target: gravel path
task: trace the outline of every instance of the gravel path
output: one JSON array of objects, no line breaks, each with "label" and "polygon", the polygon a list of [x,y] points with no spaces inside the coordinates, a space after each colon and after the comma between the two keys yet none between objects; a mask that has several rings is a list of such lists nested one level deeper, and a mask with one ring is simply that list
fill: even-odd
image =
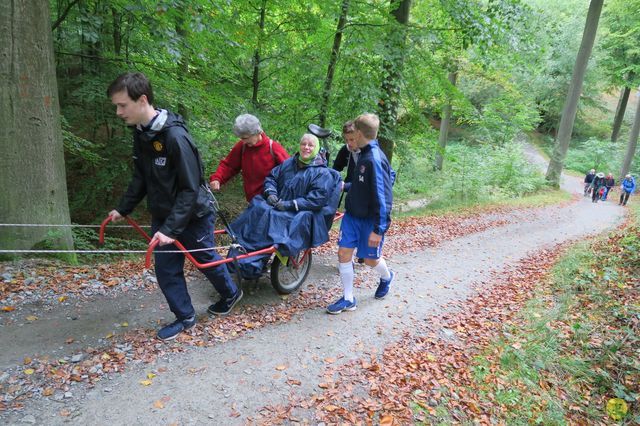
[{"label": "gravel path", "polygon": [[[388,260],[397,275],[389,296],[383,300],[374,300],[371,285],[355,288],[359,309],[336,316],[327,315],[322,308],[310,310],[287,322],[256,329],[236,339],[208,348],[193,348],[177,354],[169,354],[151,364],[133,365],[123,373],[101,381],[92,390],[81,384],[71,390],[71,396],[58,402],[45,398],[33,399],[23,411],[5,413],[0,419],[9,423],[102,425],[111,424],[213,424],[226,425],[243,424],[254,419],[265,406],[287,404],[289,398],[310,396],[318,391],[328,366],[334,367],[350,360],[380,353],[383,348],[432,314],[448,307],[452,301],[473,297],[473,283],[490,281],[492,272],[503,270],[533,251],[551,247],[558,243],[598,234],[621,223],[625,211],[612,202],[594,204],[580,196],[573,203],[521,212],[506,224],[444,243],[436,248]],[[130,292],[119,297],[88,302],[44,313],[37,330],[30,324],[12,327],[4,324],[0,341],[3,347],[2,366],[8,366],[40,347],[43,353],[53,350],[69,355],[74,349],[56,346],[60,338],[72,332],[83,336],[78,345],[98,344],[103,335],[126,317],[130,327],[153,327],[159,316],[169,317],[157,292]],[[334,291],[339,282],[333,258],[316,258],[310,281]],[[191,286],[197,311],[203,312],[212,295],[206,285]],[[279,299],[265,285],[246,297],[253,303],[270,303]],[[575,194],[581,193],[581,179],[564,177],[562,187]],[[311,411],[297,413],[297,417],[315,423]],[[152,372],[157,375],[148,387],[140,383]],[[43,318],[50,317],[55,329],[47,331]],[[79,320],[69,319],[70,312],[77,312]],[[530,150],[532,158],[539,159],[538,154]],[[10,341],[18,342],[13,348],[6,344]],[[456,338],[449,333],[442,338]]]}]

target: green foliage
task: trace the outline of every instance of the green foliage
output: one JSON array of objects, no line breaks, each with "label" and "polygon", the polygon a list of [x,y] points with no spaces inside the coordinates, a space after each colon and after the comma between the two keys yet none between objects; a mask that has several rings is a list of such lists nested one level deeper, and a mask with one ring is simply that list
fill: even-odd
[{"label": "green foliage", "polygon": [[539,171],[525,159],[521,145],[515,144],[507,144],[498,147],[482,145],[472,149],[459,144],[450,147],[446,157],[448,165],[444,174],[448,177],[442,188],[447,197],[467,201],[478,201],[490,198],[505,198],[518,197],[528,193],[532,193],[544,187],[544,180]]},{"label": "green foliage", "polygon": [[[545,187],[544,176],[526,159],[521,145],[513,142],[499,146],[466,144],[459,142],[449,145],[442,173],[433,171],[433,147],[435,141],[420,144],[420,149],[403,155],[403,162],[395,161],[394,166],[397,171],[397,180],[394,189],[394,196],[396,200],[423,198],[430,200],[430,208],[438,208],[444,206],[465,205],[471,203],[499,201],[534,193]],[[426,150],[430,155],[420,154]]]},{"label": "green foliage", "polygon": [[576,142],[569,151],[565,161],[565,168],[582,173],[586,173],[593,168],[600,172],[608,173],[610,172],[616,175],[620,167],[619,155],[617,155],[618,150],[617,146],[612,146],[612,142],[591,138],[583,142]]},{"label": "green foliage", "polygon": [[[104,245],[98,246],[99,235],[94,229],[88,228],[74,227],[73,232],[75,247],[76,250],[146,250],[149,246],[143,239],[126,239],[105,236]],[[81,263],[86,263],[103,262],[106,260],[112,260],[126,258],[135,258],[139,259],[141,255],[139,252],[135,254],[81,254],[77,256]]]},{"label": "green foliage", "polygon": [[[549,132],[555,129],[559,123],[564,101],[568,91],[577,53],[579,48],[589,4],[589,0],[571,0],[560,2],[549,0],[531,0],[529,3],[538,11],[531,23],[532,30],[536,35],[538,55],[529,56],[530,64],[526,71],[518,74],[517,84],[533,95],[542,119],[540,126],[541,131]],[[587,70],[575,125],[576,129],[586,128],[584,121],[588,121],[589,116],[583,113],[585,107],[596,106],[601,103],[599,96],[603,91],[605,84],[596,65],[601,55],[596,46]]]},{"label": "green foliage", "polygon": [[[635,350],[640,342],[634,318],[640,315],[637,290],[633,286],[640,262],[640,233],[637,224],[633,223],[624,229],[611,234],[606,242],[583,243],[571,248],[553,268],[550,287],[545,286],[538,291],[539,295],[531,300],[522,314],[523,322],[505,328],[504,336],[486,349],[486,354],[500,354],[498,369],[493,367],[482,354],[476,358],[472,369],[476,381],[482,386],[485,397],[499,404],[502,420],[510,424],[562,424],[571,419],[590,424],[600,421],[607,415],[606,402],[611,398],[619,398],[627,401],[631,408],[621,424],[636,424],[640,419],[635,403],[639,396],[634,379],[640,370]],[[486,387],[485,378],[490,371],[495,383]]]},{"label": "green foliage", "polygon": [[640,0],[613,0],[607,2],[603,14],[603,25],[605,29],[605,34],[602,41],[602,48],[604,52],[604,56],[601,67],[603,71],[609,78],[612,85],[618,86],[637,87],[640,81]]},{"label": "green foliage", "polygon": [[[144,71],[153,82],[157,106],[183,113],[201,151],[207,173],[212,172],[236,140],[230,129],[235,116],[246,111],[258,115],[267,134],[282,143],[292,154],[308,124],[317,120],[332,43],[342,2],[275,0],[257,2],[216,0],[205,2],[197,0],[129,1],[84,0],[75,6],[54,33],[61,106],[67,121],[64,128],[69,194],[73,221],[90,223],[115,206],[130,176],[130,132],[116,116],[105,94],[106,87],[120,73],[131,70]],[[447,101],[453,104],[452,135],[487,146],[485,154],[507,157],[502,150],[488,147],[510,143],[519,132],[538,126],[542,113],[543,126],[554,127],[567,86],[586,10],[586,0],[574,0],[560,4],[547,0],[523,1],[427,0],[413,3],[407,35],[409,40],[403,61],[404,73],[397,83],[398,120],[391,133],[396,144],[394,160],[405,178],[399,189],[401,196],[422,193],[420,180],[408,182],[415,153],[433,155],[440,112]],[[394,70],[382,66],[395,58],[389,48],[389,34],[394,32],[387,2],[351,2],[330,96],[327,124],[335,129],[362,112],[379,110],[383,78]],[[461,195],[449,186],[442,191],[468,201],[488,192],[508,196],[531,191],[514,173],[497,174],[515,179],[511,185],[468,172],[463,152],[452,152],[452,172],[469,178]],[[599,88],[589,76],[584,98],[590,100]],[[56,20],[66,4],[52,1],[52,20]],[[448,83],[447,72],[459,72],[458,88]],[[448,180],[430,176],[432,190]],[[264,27],[258,24],[264,6]]]}]

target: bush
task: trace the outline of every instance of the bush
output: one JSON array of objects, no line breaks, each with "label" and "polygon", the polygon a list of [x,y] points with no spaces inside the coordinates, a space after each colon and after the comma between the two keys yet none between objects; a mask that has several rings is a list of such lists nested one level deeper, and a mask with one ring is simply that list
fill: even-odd
[{"label": "bush", "polygon": [[576,142],[569,150],[565,162],[565,168],[582,173],[586,173],[593,168],[597,171],[606,173],[611,172],[615,175],[620,168],[620,162],[619,160],[622,156],[618,145],[613,145],[609,140],[602,140],[595,138],[590,138],[583,142]]},{"label": "bush", "polygon": [[542,174],[525,157],[522,145],[514,143],[497,146],[488,146],[470,147],[460,144],[449,146],[444,173],[447,178],[443,188],[444,194],[447,198],[458,199],[465,201],[480,201],[495,198],[513,198],[534,192],[543,187],[545,183]]},{"label": "bush", "polygon": [[470,145],[464,142],[452,142],[447,148],[442,172],[433,172],[434,149],[433,143],[423,147],[421,152],[408,153],[394,162],[398,175],[394,189],[395,199],[403,199],[421,197],[431,199],[434,205],[464,204],[520,197],[537,191],[545,186],[545,180],[540,171],[526,159],[521,143],[510,143],[498,146],[492,145]]}]

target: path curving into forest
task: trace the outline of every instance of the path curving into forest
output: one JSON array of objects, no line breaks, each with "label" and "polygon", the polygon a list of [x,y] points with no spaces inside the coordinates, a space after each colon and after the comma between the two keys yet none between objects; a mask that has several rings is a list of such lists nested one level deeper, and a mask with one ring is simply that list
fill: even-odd
[{"label": "path curving into forest", "polygon": [[[290,401],[308,398],[326,381],[329,367],[333,369],[354,360],[374,356],[435,313],[454,308],[455,303],[474,296],[474,284],[491,282],[494,273],[508,269],[533,252],[601,233],[622,224],[625,212],[612,201],[595,204],[581,196],[581,179],[565,175],[561,186],[575,195],[573,201],[549,207],[484,213],[466,220],[493,224],[409,253],[392,255],[388,262],[398,275],[389,295],[385,300],[375,300],[373,278],[358,269],[362,282],[356,286],[358,310],[335,316],[325,314],[323,300],[316,298],[292,317],[252,328],[235,338],[204,346],[154,342],[155,356],[152,362],[130,362],[123,373],[110,372],[92,386],[71,381],[66,394],[56,389],[53,395],[34,397],[21,409],[0,413],[3,422],[49,424],[214,424],[235,425],[254,420],[268,406],[286,406]],[[88,346],[104,344],[104,335],[126,319],[128,328],[154,328],[159,317],[170,318],[157,291],[131,290],[114,296],[75,301],[67,306],[38,311],[38,306],[25,306],[20,316],[39,311],[39,321],[3,320],[0,345],[7,349],[0,357],[0,365],[6,372],[0,382],[5,385],[23,369],[11,366],[34,353],[56,357],[70,356]],[[330,299],[338,295],[339,281],[333,255],[317,256],[309,282],[310,286]],[[248,289],[242,306],[232,317],[254,308],[259,315],[273,315],[264,308],[289,303],[294,307],[296,294],[283,301],[265,284],[257,289]],[[212,294],[205,282],[191,283],[196,310],[204,312]],[[408,236],[402,226],[388,238],[389,245],[400,245]],[[296,418],[317,424],[313,409],[296,409]],[[532,162],[544,164],[542,157],[530,146],[526,151]],[[210,334],[222,327],[214,320],[206,327]],[[436,224],[422,224],[419,232],[428,233]],[[77,336],[73,343],[65,346],[64,339],[70,335]]]}]

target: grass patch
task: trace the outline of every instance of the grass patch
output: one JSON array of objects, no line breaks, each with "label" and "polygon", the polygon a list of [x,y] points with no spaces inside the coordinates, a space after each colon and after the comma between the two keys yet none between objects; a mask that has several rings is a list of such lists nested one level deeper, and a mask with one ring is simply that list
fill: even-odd
[{"label": "grass patch", "polygon": [[[509,424],[594,424],[599,423],[640,424],[640,302],[640,228],[637,221],[640,216],[640,207],[633,210],[634,220],[632,224],[599,240],[574,246],[554,267],[550,279],[540,285],[537,297],[529,301],[517,324],[504,330],[502,338],[490,345],[482,355],[477,357],[473,369],[475,381],[484,401],[490,401],[495,408],[494,415]],[[490,374],[494,380],[486,380]]]},{"label": "grass patch", "polygon": [[520,198],[509,198],[463,202],[455,200],[437,200],[424,207],[406,211],[394,213],[394,218],[400,218],[412,216],[432,215],[436,216],[443,215],[462,215],[467,214],[472,211],[477,213],[480,210],[489,210],[502,207],[523,208],[529,208],[542,207],[571,200],[571,194],[565,191],[548,188],[533,194],[527,195]]}]

